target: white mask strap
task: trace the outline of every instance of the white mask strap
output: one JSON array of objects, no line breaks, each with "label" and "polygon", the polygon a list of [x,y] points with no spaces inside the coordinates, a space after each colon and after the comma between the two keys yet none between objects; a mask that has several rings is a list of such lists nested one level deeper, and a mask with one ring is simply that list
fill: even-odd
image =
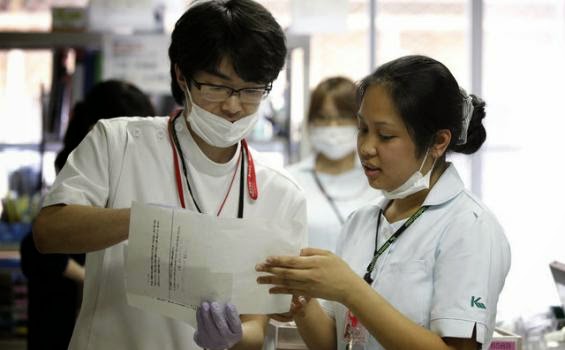
[{"label": "white mask strap", "polygon": [[[427,148],[425,156],[418,171],[421,173],[421,171],[425,162],[427,159],[427,157],[429,153],[429,148]],[[435,161],[434,159],[434,163],[435,165]],[[432,168],[433,170],[433,165]]]}]

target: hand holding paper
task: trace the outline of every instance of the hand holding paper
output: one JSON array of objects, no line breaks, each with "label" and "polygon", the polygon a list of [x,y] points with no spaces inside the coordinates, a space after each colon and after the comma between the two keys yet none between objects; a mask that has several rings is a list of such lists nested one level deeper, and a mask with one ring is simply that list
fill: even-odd
[{"label": "hand holding paper", "polygon": [[231,347],[241,340],[242,336],[242,327],[238,312],[234,305],[229,303],[222,305],[216,302],[203,302],[197,310],[197,330],[194,336],[194,341],[202,348],[214,350],[227,349]]},{"label": "hand holding paper", "polygon": [[258,285],[256,281],[259,274],[254,268],[255,264],[272,255],[297,255],[304,240],[305,230],[300,222],[280,222],[255,218],[220,218],[187,210],[134,203],[132,207],[126,261],[126,283],[130,305],[188,322],[193,326],[197,326],[196,311],[201,302],[210,300],[236,305],[241,314],[268,314],[286,312],[290,303],[290,296],[268,294],[269,287]]}]

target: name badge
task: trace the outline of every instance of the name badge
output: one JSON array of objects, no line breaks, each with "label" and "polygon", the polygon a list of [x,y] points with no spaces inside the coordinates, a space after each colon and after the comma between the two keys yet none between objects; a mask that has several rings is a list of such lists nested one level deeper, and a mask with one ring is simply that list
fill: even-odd
[{"label": "name badge", "polygon": [[360,323],[356,316],[352,314],[349,310],[347,310],[344,330],[343,335],[344,341],[346,344],[346,349],[349,350],[359,349],[363,349],[367,343],[368,333],[364,326]]}]

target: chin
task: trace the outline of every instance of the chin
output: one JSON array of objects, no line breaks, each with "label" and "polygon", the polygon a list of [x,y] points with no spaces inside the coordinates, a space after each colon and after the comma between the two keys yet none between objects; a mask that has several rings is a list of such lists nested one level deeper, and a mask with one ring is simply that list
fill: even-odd
[{"label": "chin", "polygon": [[383,186],[382,185],[378,180],[374,179],[368,179],[368,182],[371,188],[378,190],[383,190]]}]

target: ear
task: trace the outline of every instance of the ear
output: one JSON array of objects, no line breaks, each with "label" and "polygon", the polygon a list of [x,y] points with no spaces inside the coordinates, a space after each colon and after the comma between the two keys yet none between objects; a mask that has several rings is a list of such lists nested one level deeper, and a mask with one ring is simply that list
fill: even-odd
[{"label": "ear", "polygon": [[174,67],[175,71],[175,75],[178,85],[182,87],[183,88],[187,86],[187,82],[181,70],[177,64],[175,62]]},{"label": "ear", "polygon": [[436,159],[441,158],[445,153],[450,143],[451,139],[451,134],[450,130],[446,129],[442,129],[437,132],[435,136],[433,145],[431,147],[430,152],[432,156]]}]

